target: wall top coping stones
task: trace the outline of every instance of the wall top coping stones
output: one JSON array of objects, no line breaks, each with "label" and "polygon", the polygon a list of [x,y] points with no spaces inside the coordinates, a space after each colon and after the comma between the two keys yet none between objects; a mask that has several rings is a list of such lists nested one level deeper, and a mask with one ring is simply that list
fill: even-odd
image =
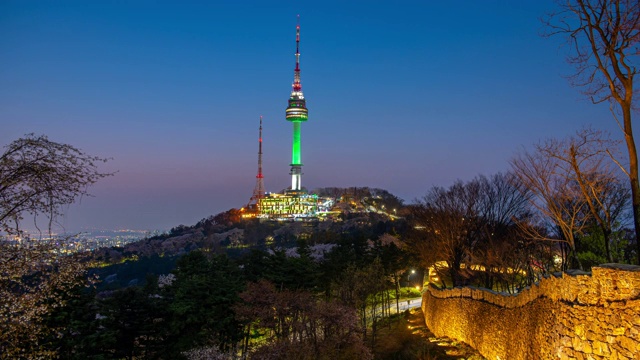
[{"label": "wall top coping stones", "polygon": [[625,271],[636,272],[640,272],[640,266],[634,265],[625,264],[611,263],[605,263],[607,264],[602,264],[597,266],[597,267],[610,269],[615,269]]},{"label": "wall top coping stones", "polygon": [[[591,272],[587,272],[582,270],[576,269],[569,269],[563,274],[574,276],[587,275],[591,275]],[[558,277],[562,277],[563,272],[560,272],[561,276]]]},{"label": "wall top coping stones", "polygon": [[487,302],[499,306],[507,308],[521,307],[541,297],[545,297],[556,301],[560,300],[574,303],[595,305],[610,302],[640,299],[640,266],[621,264],[603,264],[592,268],[592,273],[581,271],[571,271],[544,277],[537,283],[524,289],[516,295],[499,293],[488,289],[473,287],[446,289],[439,289],[432,284],[426,289],[431,295],[437,298],[470,298]]}]

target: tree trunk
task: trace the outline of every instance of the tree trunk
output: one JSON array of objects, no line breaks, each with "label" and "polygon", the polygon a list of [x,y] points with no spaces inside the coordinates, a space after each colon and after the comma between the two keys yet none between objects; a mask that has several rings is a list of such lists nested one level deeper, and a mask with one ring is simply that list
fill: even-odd
[{"label": "tree trunk", "polygon": [[[631,114],[631,102],[629,98],[629,102],[621,102],[624,122],[624,129],[625,139],[629,155],[629,176],[632,194],[632,199],[633,217],[635,229],[637,264],[640,264],[640,192],[638,174],[638,162],[637,151],[632,131]],[[632,89],[627,89],[628,93],[632,94]]]},{"label": "tree trunk", "polygon": [[362,307],[362,317],[363,333],[363,337],[365,340],[366,342],[367,332],[367,322],[366,305],[366,301],[365,301],[363,306]]},{"label": "tree trunk", "polygon": [[457,272],[455,268],[454,269],[453,263],[452,265],[449,269],[449,274],[451,278],[452,286],[452,288],[455,288],[457,285],[458,287]]},{"label": "tree trunk", "polygon": [[567,270],[569,266],[569,249],[568,251],[569,245],[565,242],[561,242],[560,245],[562,261],[561,271],[563,271],[563,272]]},{"label": "tree trunk", "polygon": [[399,280],[397,274],[394,274],[395,286],[396,307],[396,313],[399,313]]},{"label": "tree trunk", "polygon": [[[391,303],[390,294],[388,290],[386,290],[387,296],[388,308],[388,312],[387,312],[389,319],[391,316]],[[390,331],[391,327],[391,321],[387,321],[388,325],[388,328]],[[397,296],[396,298],[396,303],[397,301]]]},{"label": "tree trunk", "polygon": [[245,338],[244,339],[242,349],[242,359],[246,359],[248,351],[248,345],[250,337],[251,325],[250,323],[249,323],[246,328]]},{"label": "tree trunk", "polygon": [[609,263],[613,262],[613,261],[610,249],[610,242],[611,230],[603,227],[603,238],[605,247],[605,251],[607,260]]},{"label": "tree trunk", "polygon": [[573,258],[573,260],[577,266],[579,270],[584,270],[584,269],[578,257],[575,245],[575,242],[574,245],[570,247],[571,254]]}]

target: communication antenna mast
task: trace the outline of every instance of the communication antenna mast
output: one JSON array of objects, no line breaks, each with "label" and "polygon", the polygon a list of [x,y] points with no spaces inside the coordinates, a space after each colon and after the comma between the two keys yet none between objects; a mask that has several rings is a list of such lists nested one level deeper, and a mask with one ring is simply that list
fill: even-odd
[{"label": "communication antenna mast", "polygon": [[265,192],[262,169],[262,116],[260,116],[259,137],[258,165],[258,171],[256,177],[256,184],[254,189],[253,194],[249,202],[248,207],[255,204],[259,210],[260,199],[264,198]]}]

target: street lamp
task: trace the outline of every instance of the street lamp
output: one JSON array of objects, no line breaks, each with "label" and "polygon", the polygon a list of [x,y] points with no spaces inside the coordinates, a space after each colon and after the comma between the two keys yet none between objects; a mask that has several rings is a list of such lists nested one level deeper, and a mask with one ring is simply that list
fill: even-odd
[{"label": "street lamp", "polygon": [[408,275],[408,280],[409,286],[411,285],[410,282],[410,278],[412,274],[415,274],[415,270],[413,268],[410,273]]}]

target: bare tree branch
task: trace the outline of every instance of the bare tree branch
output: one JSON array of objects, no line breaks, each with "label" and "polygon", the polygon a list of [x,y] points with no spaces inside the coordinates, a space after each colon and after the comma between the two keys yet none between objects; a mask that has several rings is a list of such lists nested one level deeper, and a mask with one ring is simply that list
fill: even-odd
[{"label": "bare tree branch", "polygon": [[622,127],[629,157],[628,175],[631,187],[634,223],[636,234],[636,244],[637,260],[640,264],[640,184],[638,170],[638,158],[632,126],[632,111],[635,107],[634,96],[637,92],[633,85],[634,79],[638,72],[637,64],[640,57],[640,3],[636,0],[567,0],[558,2],[559,11],[548,15],[543,21],[547,26],[548,31],[545,35],[564,35],[572,46],[566,61],[575,66],[576,71],[570,78],[572,85],[583,87],[583,93],[595,103],[608,101],[612,104],[611,111],[619,125],[618,112],[622,114]]}]

